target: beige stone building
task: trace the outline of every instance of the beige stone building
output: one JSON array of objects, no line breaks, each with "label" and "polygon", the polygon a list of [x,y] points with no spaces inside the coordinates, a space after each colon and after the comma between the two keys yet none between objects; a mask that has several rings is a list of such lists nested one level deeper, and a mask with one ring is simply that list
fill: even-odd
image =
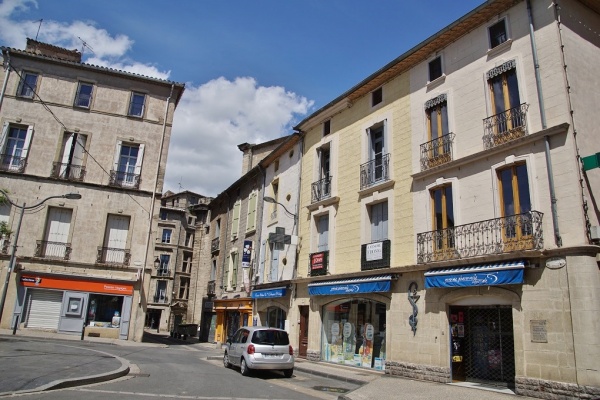
[{"label": "beige stone building", "polygon": [[[7,274],[13,253],[16,261],[6,288],[1,326],[8,329],[18,323],[18,329],[43,329],[80,335],[85,326],[85,335],[140,340],[143,330],[150,273],[153,267],[154,240],[174,111],[184,90],[183,84],[138,75],[82,63],[80,53],[29,40],[25,50],[3,47],[2,89],[0,96],[0,125],[2,132],[0,143],[0,185],[14,205],[2,207],[1,218],[7,222],[12,234],[0,257],[2,275]],[[78,196],[59,197],[72,192]]]},{"label": "beige stone building", "polygon": [[292,337],[302,357],[329,362],[383,370],[390,374],[419,379],[508,388],[519,394],[548,398],[592,398],[600,396],[600,322],[599,223],[598,114],[599,91],[590,89],[599,82],[590,66],[600,62],[600,7],[591,1],[495,0],[487,2],[403,54],[297,125],[304,137],[300,210],[300,255],[295,303],[290,311]]},{"label": "beige stone building", "polygon": [[155,330],[191,334],[190,329],[178,328],[182,325],[199,325],[202,300],[206,295],[206,286],[197,284],[207,280],[200,268],[200,258],[207,255],[201,252],[206,249],[208,206],[212,199],[187,190],[178,193],[166,192],[162,197],[157,232],[154,243],[154,263],[148,297],[148,309],[145,326]]}]

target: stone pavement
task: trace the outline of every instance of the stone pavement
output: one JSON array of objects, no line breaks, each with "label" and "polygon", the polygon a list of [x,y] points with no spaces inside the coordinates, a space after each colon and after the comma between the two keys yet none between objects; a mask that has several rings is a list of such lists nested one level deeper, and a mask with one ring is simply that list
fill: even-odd
[{"label": "stone pavement", "polygon": [[[82,342],[79,336],[67,335],[29,330],[21,330],[14,337],[11,331],[0,329],[0,396],[10,394],[40,391],[95,383],[118,378],[129,373],[129,361],[108,353],[86,348],[84,342],[103,342],[123,346],[163,346],[182,345],[190,348],[209,352],[207,359],[218,360],[222,359],[222,350],[214,344],[199,343],[195,337],[184,340],[170,338],[167,333],[159,334],[147,331],[143,342],[138,342],[88,337]],[[339,396],[339,400],[363,400],[420,399],[501,400],[514,399],[515,395],[508,390],[494,391],[484,387],[443,384],[392,377],[381,372],[346,366],[297,359],[295,370],[362,385],[358,390]],[[60,339],[60,342],[54,342],[49,352],[47,339]]]}]

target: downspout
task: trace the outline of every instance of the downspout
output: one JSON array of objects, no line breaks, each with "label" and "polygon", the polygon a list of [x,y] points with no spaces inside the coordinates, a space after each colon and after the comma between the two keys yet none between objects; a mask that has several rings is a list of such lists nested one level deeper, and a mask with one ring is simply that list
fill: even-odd
[{"label": "downspout", "polygon": [[[529,24],[529,29],[533,60],[534,63],[537,94],[539,104],[542,129],[546,129],[547,126],[540,71],[539,61],[537,53],[531,4],[530,0],[526,0]],[[557,203],[550,150],[550,139],[548,135],[544,136],[545,144],[545,155],[551,203],[551,211],[554,231],[555,243],[558,247],[562,247],[562,240],[559,229],[557,209]]]},{"label": "downspout", "polygon": [[[155,177],[152,188],[150,209],[149,216],[149,223],[144,256],[143,268],[140,274],[140,294],[138,306],[142,308],[142,294],[146,294],[144,290],[144,280],[150,244],[152,233],[152,228],[153,216],[155,205],[156,189],[159,175],[165,136],[166,132],[166,125],[168,114],[169,106],[174,90],[174,84],[172,84],[169,96],[166,100],[165,110],[159,151]],[[134,333],[136,330],[135,326],[137,321],[137,317],[134,321]]]},{"label": "downspout", "polygon": [[[258,235],[256,248],[258,249],[255,255],[255,260],[257,260],[257,267],[255,273],[260,277],[261,268],[260,267],[261,260],[260,258],[263,253],[261,252],[263,244],[262,243],[263,220],[264,212],[264,202],[263,200],[265,192],[266,176],[266,171],[259,162],[258,165],[259,170],[262,176],[262,183],[260,193],[260,205],[261,205],[259,214],[257,217],[257,221],[260,221],[261,225]],[[265,251],[266,254],[266,248]]]},{"label": "downspout", "polygon": [[[296,216],[295,225],[296,235],[298,243],[296,245],[296,251],[294,265],[294,269],[292,279],[295,279],[298,275],[298,261],[299,255],[298,248],[300,244],[298,235],[299,231],[299,224],[300,216],[299,212],[300,208],[301,190],[302,165],[304,146],[304,132],[298,131],[300,137],[299,144],[299,153],[300,155],[298,177],[298,187],[295,212]],[[294,233],[292,231],[292,236]]]},{"label": "downspout", "polygon": [[5,73],[5,77],[2,88],[0,92],[0,111],[2,107],[2,104],[8,81],[11,69],[10,62],[10,55],[8,49],[6,52],[6,57],[7,57],[5,61],[6,65]]},{"label": "downspout", "polygon": [[[228,243],[227,242],[228,234],[228,223],[230,211],[230,197],[227,192],[226,190],[224,193],[227,198],[227,211],[225,225],[225,237],[224,244]],[[222,258],[222,267],[220,281],[221,279],[221,291],[223,292],[225,285],[224,278],[225,264],[227,251],[225,251]],[[224,249],[227,250],[229,249]]]}]

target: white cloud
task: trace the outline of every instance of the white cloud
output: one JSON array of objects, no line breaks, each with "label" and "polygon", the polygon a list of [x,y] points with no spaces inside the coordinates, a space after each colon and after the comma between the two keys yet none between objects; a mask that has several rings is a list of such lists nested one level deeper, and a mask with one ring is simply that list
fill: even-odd
[{"label": "white cloud", "polygon": [[[178,191],[180,187],[209,196],[215,196],[234,182],[241,176],[242,154],[236,146],[244,142],[259,143],[289,134],[298,116],[305,115],[314,103],[279,86],[260,87],[254,78],[246,77],[230,80],[219,78],[197,86],[188,84],[176,111],[169,152],[164,190]],[[162,79],[169,79],[171,71],[161,71],[155,65],[141,63],[130,59],[127,55],[135,41],[123,34],[113,34],[96,26],[95,21],[74,21],[69,23],[44,19],[37,40],[58,46],[82,51],[82,38],[93,51],[84,50],[84,62]],[[31,9],[38,7],[36,0],[3,0],[0,6],[0,42],[9,47],[24,48],[27,37],[35,38],[38,33],[39,22],[20,18]]]},{"label": "white cloud", "polygon": [[306,114],[314,103],[281,87],[267,87],[259,86],[255,79],[247,77],[230,81],[222,77],[199,86],[188,86],[176,111],[170,146],[164,190],[178,191],[180,183],[182,188],[210,196],[215,196],[237,180],[241,175],[242,154],[236,146],[244,142],[259,143],[289,134],[297,116]]}]

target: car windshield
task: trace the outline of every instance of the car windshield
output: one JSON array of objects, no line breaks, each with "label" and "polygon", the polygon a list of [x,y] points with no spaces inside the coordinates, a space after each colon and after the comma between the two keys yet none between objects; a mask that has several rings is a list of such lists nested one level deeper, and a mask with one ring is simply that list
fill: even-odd
[{"label": "car windshield", "polygon": [[287,334],[285,331],[271,330],[260,330],[254,332],[252,342],[256,344],[277,345],[289,345],[289,339]]}]

